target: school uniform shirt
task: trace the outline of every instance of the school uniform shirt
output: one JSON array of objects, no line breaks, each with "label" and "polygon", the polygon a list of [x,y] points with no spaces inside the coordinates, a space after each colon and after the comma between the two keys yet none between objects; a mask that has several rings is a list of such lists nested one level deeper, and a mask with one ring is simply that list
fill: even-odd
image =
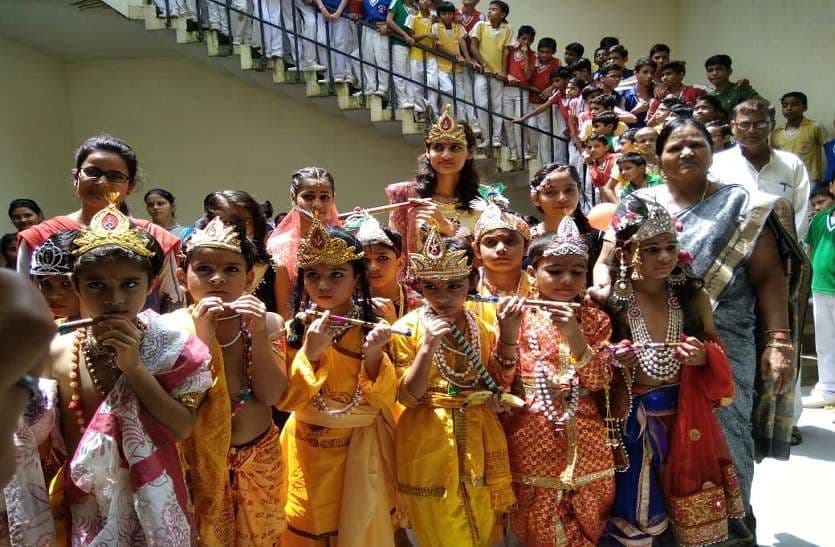
[{"label": "school uniform shirt", "polygon": [[511,25],[506,22],[501,23],[496,29],[487,21],[479,21],[475,25],[469,35],[479,41],[479,52],[485,63],[485,68],[488,72],[495,73],[504,72],[503,59],[504,50],[512,42],[513,31]]},{"label": "school uniform shirt", "polygon": [[[588,121],[584,121],[582,126],[580,129],[580,140],[584,142],[590,137],[592,136],[593,129],[591,120],[586,120]],[[618,121],[618,125],[616,127],[614,131],[614,135],[618,137],[622,136],[624,132],[629,128],[623,121]]]},{"label": "school uniform shirt", "polygon": [[723,109],[728,117],[732,119],[733,110],[736,105],[744,101],[761,97],[756,90],[749,86],[742,87],[737,84],[734,84],[721,93],[714,89],[708,93],[715,96],[719,99]]},{"label": "school uniform shirt", "polygon": [[[440,49],[454,56],[460,55],[460,49],[459,42],[466,34],[464,27],[457,23],[453,23],[451,28],[447,29],[443,23],[435,23],[432,27],[432,32],[438,39]],[[452,73],[452,61],[442,57],[437,58],[439,72]],[[456,73],[461,72],[464,66],[459,62],[456,66]]]},{"label": "school uniform shirt", "polygon": [[[432,29],[433,21],[432,16],[424,16],[419,13],[413,15],[409,15],[405,22],[405,26],[410,29],[415,36],[419,35],[430,34]],[[424,50],[413,46],[410,51],[410,61],[422,61],[424,58]],[[433,47],[433,41],[430,36],[415,42],[426,47]],[[434,56],[427,53],[427,59]]]},{"label": "school uniform shirt", "polygon": [[[400,28],[404,30],[408,28],[406,24],[408,18],[410,14],[405,5],[404,0],[391,0],[388,6],[388,11],[392,13],[393,20]],[[396,33],[392,33],[392,39],[395,44],[406,46],[406,42]]]},{"label": "school uniform shirt", "polygon": [[[637,105],[640,99],[637,94],[637,86],[635,85],[628,88],[616,90],[618,94],[622,108],[627,111],[631,112]],[[637,121],[630,127],[640,128],[645,127],[648,110],[635,114]]]},{"label": "school uniform shirt", "polygon": [[385,22],[387,17],[389,7],[388,0],[362,0],[362,6],[364,13],[364,20],[369,23],[376,24]]},{"label": "school uniform shirt", "polygon": [[785,125],[774,130],[771,135],[771,143],[774,148],[795,154],[801,159],[806,167],[810,181],[820,181],[822,172],[822,148],[827,139],[827,132],[823,126],[811,119],[803,118],[799,127],[792,131]]},{"label": "school uniform shirt", "polygon": [[514,47],[509,54],[508,59],[508,76],[512,76],[516,80],[525,84],[529,84],[529,80],[524,71],[524,62],[526,56],[529,64],[529,65],[533,67],[536,61],[536,55],[533,51],[529,50],[523,55],[520,49]]},{"label": "school uniform shirt", "polygon": [[806,169],[802,161],[796,156],[788,152],[772,149],[769,162],[758,172],[754,167],[743,155],[739,145],[714,155],[710,172],[720,183],[745,185],[779,197],[784,197],[792,203],[795,213],[795,224],[799,238],[805,234],[808,224],[808,216],[810,185]]},{"label": "school uniform shirt", "polygon": [[529,85],[537,89],[539,93],[530,92],[529,97],[529,102],[533,104],[541,104],[546,101],[538,95],[551,85],[550,77],[551,73],[559,67],[561,62],[556,58],[552,58],[547,64],[541,64],[537,56],[533,69],[533,73]]},{"label": "school uniform shirt", "polygon": [[826,209],[816,214],[811,223],[805,241],[810,249],[810,257],[812,264],[812,292],[835,296],[835,204]]},{"label": "school uniform shirt", "polygon": [[829,182],[835,180],[835,138],[826,142],[823,147],[826,161],[826,169],[822,181]]},{"label": "school uniform shirt", "polygon": [[456,12],[456,16],[468,35],[479,21],[486,21],[486,16],[477,10],[474,10],[472,14],[466,15],[462,10],[458,9]]}]

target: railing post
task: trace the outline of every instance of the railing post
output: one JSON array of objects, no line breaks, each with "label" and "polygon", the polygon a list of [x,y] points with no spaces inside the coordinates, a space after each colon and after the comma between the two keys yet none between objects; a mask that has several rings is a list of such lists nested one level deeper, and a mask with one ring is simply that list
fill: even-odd
[{"label": "railing post", "polygon": [[262,4],[263,0],[257,0],[258,6],[258,18],[261,42],[261,62],[264,64],[261,66],[265,66],[267,61],[267,56],[265,35],[264,24],[264,13],[262,8]]},{"label": "railing post", "polygon": [[[296,78],[298,82],[301,73],[302,65],[299,46],[299,37],[297,19],[298,18],[297,7],[294,0],[291,3],[291,8],[295,53],[296,53],[295,57],[297,64]],[[315,47],[315,42],[312,46]]]},{"label": "railing post", "polygon": [[[330,27],[328,19],[324,20],[326,44],[325,45],[327,55],[328,75],[329,91],[334,93],[334,83],[333,64],[331,44],[330,33]],[[320,14],[318,15],[324,17]]]},{"label": "railing post", "polygon": [[492,91],[491,78],[485,74],[484,76],[487,86],[487,104],[488,126],[488,139],[487,141],[488,157],[493,157],[493,128],[494,124],[493,111],[494,105],[492,105]]},{"label": "railing post", "polygon": [[367,107],[367,97],[365,93],[366,88],[365,85],[365,67],[366,61],[364,61],[363,50],[363,44],[366,25],[362,24],[358,28],[358,46],[359,64],[360,68],[359,72],[360,80],[360,94],[362,105]]},{"label": "railing post", "polygon": [[555,134],[554,123],[554,109],[549,102],[549,107],[547,111],[548,115],[549,123],[549,138],[551,154],[551,162],[555,162],[556,160]]},{"label": "railing post", "polygon": [[[458,115],[457,117],[458,109],[457,104],[456,81],[457,63],[457,59],[453,58],[452,61],[452,69],[451,73],[452,91],[453,117],[458,121]],[[439,80],[440,78],[440,70],[439,72]]]},{"label": "railing post", "polygon": [[170,3],[169,5],[170,0],[165,0],[165,12],[166,28],[170,28],[171,24]]},{"label": "railing post", "polygon": [[204,41],[204,32],[201,21],[201,0],[195,0],[195,6],[197,23],[197,30],[199,41]]},{"label": "railing post", "polygon": [[232,35],[231,14],[230,6],[231,0],[225,0],[225,12],[227,24],[227,30],[230,47],[234,48],[234,40]]},{"label": "railing post", "polygon": [[389,57],[389,72],[388,76],[389,80],[389,106],[391,114],[391,119],[394,120],[396,116],[396,107],[399,103],[400,99],[397,95],[395,90],[394,75],[394,57],[393,44],[394,44],[392,35],[389,35],[388,43]]},{"label": "railing post", "polygon": [[[526,140],[527,127],[520,125],[519,159],[525,165],[526,147],[525,148]],[[525,112],[524,89],[520,85],[519,90],[519,117],[524,116]],[[515,127],[511,119],[508,133],[515,132]]]}]

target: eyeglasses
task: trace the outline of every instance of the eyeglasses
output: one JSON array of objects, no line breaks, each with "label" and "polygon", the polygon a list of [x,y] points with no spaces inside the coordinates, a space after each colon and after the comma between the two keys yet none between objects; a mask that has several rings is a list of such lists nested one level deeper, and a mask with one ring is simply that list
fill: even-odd
[{"label": "eyeglasses", "polygon": [[734,126],[744,131],[748,131],[752,129],[761,130],[769,128],[771,124],[771,122],[767,120],[755,122],[733,122]]},{"label": "eyeglasses", "polygon": [[98,180],[103,176],[110,182],[116,184],[121,184],[129,182],[129,176],[117,171],[103,171],[95,167],[89,166],[81,169],[81,172],[85,179],[92,180]]}]

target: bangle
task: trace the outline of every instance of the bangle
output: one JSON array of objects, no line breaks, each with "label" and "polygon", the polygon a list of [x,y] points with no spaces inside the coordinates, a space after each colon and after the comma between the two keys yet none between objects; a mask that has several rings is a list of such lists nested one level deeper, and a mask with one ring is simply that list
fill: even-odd
[{"label": "bangle", "polygon": [[504,345],[508,347],[516,347],[518,346],[518,342],[516,341],[509,343],[499,338],[499,342],[503,345]]},{"label": "bangle", "polygon": [[792,344],[776,342],[769,342],[766,344],[766,348],[771,348],[780,350],[784,350],[793,351],[794,349]]},{"label": "bangle", "polygon": [[511,358],[506,358],[502,356],[497,352],[495,352],[494,357],[499,365],[503,369],[510,369],[516,367],[516,360],[515,355]]},{"label": "bangle", "polygon": [[572,355],[572,360],[574,363],[575,370],[581,368],[588,364],[593,358],[595,354],[593,350],[587,345],[583,352],[580,356],[576,358]]}]

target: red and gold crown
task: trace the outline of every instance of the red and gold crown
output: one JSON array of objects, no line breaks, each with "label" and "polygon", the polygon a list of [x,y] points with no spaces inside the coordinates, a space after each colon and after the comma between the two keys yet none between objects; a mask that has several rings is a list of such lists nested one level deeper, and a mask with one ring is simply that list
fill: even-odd
[{"label": "red and gold crown", "polygon": [[453,142],[461,144],[464,146],[468,146],[466,134],[463,126],[459,125],[451,114],[451,105],[447,104],[444,109],[444,111],[436,123],[431,126],[427,135],[426,143],[431,144],[437,142]]},{"label": "red and gold crown", "polygon": [[333,266],[361,259],[365,256],[362,252],[358,252],[343,239],[336,237],[331,237],[328,233],[327,227],[314,217],[307,237],[300,242],[297,252],[297,263],[300,268],[307,268],[321,264],[325,264]]},{"label": "red and gold crown", "polygon": [[120,247],[146,257],[153,255],[153,251],[148,248],[149,240],[144,235],[141,230],[131,226],[130,219],[117,209],[116,202],[119,196],[118,192],[110,192],[105,195],[109,205],[94,215],[88,227],[79,233],[73,241],[73,245],[77,248],[71,254],[79,256],[99,247],[111,245]]}]

